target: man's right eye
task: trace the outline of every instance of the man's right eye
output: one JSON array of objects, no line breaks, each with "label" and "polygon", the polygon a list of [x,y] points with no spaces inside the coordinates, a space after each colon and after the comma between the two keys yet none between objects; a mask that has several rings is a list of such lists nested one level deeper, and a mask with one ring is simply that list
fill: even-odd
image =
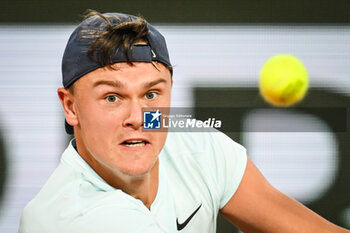
[{"label": "man's right eye", "polygon": [[106,100],[111,103],[113,103],[117,101],[118,99],[119,98],[115,95],[110,95],[106,97]]}]

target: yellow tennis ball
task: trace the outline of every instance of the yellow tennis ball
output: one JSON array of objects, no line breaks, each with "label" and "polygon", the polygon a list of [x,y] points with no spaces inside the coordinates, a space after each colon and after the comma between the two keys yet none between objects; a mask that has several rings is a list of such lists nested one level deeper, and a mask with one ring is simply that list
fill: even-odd
[{"label": "yellow tennis ball", "polygon": [[289,106],[303,99],[307,91],[308,87],[308,76],[306,68],[300,60],[294,56],[290,55],[282,55],[276,55],[269,59],[263,66],[260,75],[260,79],[259,83],[260,93],[266,101],[273,105],[278,106]]}]

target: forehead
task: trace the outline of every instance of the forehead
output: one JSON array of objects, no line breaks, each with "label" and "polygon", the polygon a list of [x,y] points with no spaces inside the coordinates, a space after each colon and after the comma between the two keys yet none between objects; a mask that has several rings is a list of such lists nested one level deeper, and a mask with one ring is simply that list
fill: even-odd
[{"label": "forehead", "polygon": [[158,79],[163,79],[167,82],[171,83],[171,75],[169,69],[162,64],[157,62],[152,63],[144,62],[133,62],[132,66],[131,64],[124,62],[114,64],[110,67],[105,67],[97,69],[85,75],[75,82],[75,86],[80,86],[86,88],[89,86],[93,86],[96,82],[103,80],[110,81],[117,81],[121,82],[126,85],[133,86],[133,85],[146,83]]}]

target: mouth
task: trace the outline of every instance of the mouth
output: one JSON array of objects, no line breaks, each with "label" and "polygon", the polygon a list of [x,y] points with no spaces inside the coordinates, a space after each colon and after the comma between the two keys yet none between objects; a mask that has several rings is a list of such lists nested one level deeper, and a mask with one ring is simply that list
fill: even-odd
[{"label": "mouth", "polygon": [[128,139],[130,140],[126,140],[121,143],[123,145],[129,147],[140,147],[145,146],[150,143],[146,140],[142,139]]}]

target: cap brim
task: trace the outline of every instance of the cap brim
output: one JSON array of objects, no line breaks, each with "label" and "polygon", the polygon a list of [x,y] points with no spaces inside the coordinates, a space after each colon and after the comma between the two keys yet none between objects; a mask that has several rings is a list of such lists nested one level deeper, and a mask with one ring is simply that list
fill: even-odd
[{"label": "cap brim", "polygon": [[74,128],[65,121],[65,129],[67,133],[68,134],[73,135],[74,133]]}]

